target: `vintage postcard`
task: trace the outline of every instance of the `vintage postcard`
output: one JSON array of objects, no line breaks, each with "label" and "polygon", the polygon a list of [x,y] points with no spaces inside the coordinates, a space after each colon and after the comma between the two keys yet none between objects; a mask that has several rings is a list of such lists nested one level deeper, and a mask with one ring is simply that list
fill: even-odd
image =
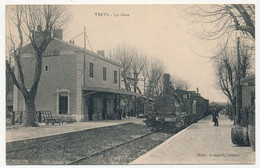
[{"label": "vintage postcard", "polygon": [[2,38],[4,55],[1,61],[5,70],[4,105],[5,119],[2,124],[5,135],[3,142],[4,148],[3,166],[55,166],[73,165],[90,166],[102,165],[111,166],[119,165],[196,166],[229,166],[256,167],[256,122],[255,103],[256,92],[255,31],[256,19],[255,12],[256,2],[240,3],[225,2],[219,3],[208,2],[203,4],[194,2],[190,3],[177,4],[171,1],[162,3],[154,1],[143,3],[130,3],[104,2],[96,3],[73,1],[61,3],[45,2],[32,4],[28,2],[6,1],[0,7],[4,10]]}]

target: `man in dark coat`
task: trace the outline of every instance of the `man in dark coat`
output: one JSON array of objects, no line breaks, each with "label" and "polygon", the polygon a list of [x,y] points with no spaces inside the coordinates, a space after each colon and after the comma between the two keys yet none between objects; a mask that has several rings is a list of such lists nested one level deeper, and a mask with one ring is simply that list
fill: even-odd
[{"label": "man in dark coat", "polygon": [[214,108],[212,114],[214,125],[214,126],[218,126],[218,117],[219,117],[218,113],[218,109],[216,108]]},{"label": "man in dark coat", "polygon": [[122,118],[122,111],[121,107],[118,111],[118,119],[121,120]]}]

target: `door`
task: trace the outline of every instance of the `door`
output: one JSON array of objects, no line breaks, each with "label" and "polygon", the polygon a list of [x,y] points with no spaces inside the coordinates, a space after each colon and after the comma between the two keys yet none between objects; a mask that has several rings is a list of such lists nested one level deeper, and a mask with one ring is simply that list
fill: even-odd
[{"label": "door", "polygon": [[89,99],[89,103],[90,101],[88,108],[89,106],[88,113],[89,121],[92,121],[92,116],[94,112],[94,98],[91,96]]},{"label": "door", "polygon": [[68,114],[68,96],[66,95],[60,95],[59,98],[59,114]]},{"label": "door", "polygon": [[102,114],[102,118],[104,121],[107,117],[107,99],[106,94],[104,98],[103,99],[103,103]]}]

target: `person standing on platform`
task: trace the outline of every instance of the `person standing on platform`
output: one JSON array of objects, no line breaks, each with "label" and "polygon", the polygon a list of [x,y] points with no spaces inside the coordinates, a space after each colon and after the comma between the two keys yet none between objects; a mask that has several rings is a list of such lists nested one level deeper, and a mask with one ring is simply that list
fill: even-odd
[{"label": "person standing on platform", "polygon": [[218,126],[218,117],[219,117],[218,113],[218,109],[216,108],[214,108],[212,114],[214,125],[214,126]]}]

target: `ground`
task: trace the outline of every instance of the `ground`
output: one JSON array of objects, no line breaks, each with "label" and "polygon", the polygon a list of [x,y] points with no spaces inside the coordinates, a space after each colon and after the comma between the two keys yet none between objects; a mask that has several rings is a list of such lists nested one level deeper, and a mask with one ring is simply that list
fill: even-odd
[{"label": "ground", "polygon": [[[101,151],[108,148],[130,140],[140,136],[151,132],[150,128],[144,125],[131,123],[123,123],[125,124],[120,124],[106,127],[96,128],[78,132],[79,133],[71,133],[66,136],[60,136],[54,139],[50,139],[46,141],[39,143],[33,143],[29,145],[22,149],[13,151],[7,152],[7,164],[17,164],[18,161],[21,161],[25,164],[38,164],[42,165],[49,164],[66,164],[72,161],[93,153]],[[171,134],[161,133],[157,133],[150,136],[112,150],[108,152],[96,156],[84,161],[80,164],[127,164],[134,160],[172,136]]]}]

